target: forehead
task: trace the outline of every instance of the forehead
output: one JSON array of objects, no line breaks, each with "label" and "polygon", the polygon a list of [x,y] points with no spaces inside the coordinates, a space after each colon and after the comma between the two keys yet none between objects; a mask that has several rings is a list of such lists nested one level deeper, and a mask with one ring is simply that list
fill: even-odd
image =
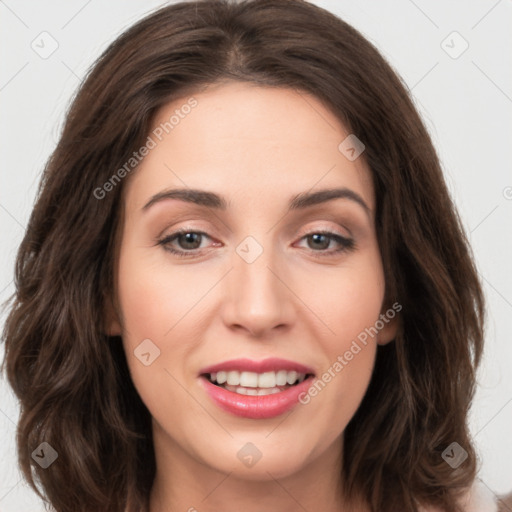
[{"label": "forehead", "polygon": [[313,189],[344,186],[358,192],[372,209],[374,200],[370,173],[363,158],[350,161],[339,146],[350,134],[334,114],[315,97],[292,89],[262,87],[251,84],[235,82],[211,86],[201,92],[177,99],[165,105],[157,112],[149,135],[152,147],[142,161],[127,187],[127,201],[135,207],[142,207],[144,199],[164,188],[173,187],[215,190],[244,202],[261,202],[262,198],[288,199],[291,195]]}]

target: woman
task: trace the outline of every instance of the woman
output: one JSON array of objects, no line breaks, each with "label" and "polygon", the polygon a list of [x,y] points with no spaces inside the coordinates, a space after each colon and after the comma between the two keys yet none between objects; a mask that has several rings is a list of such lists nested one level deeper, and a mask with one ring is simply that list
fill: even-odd
[{"label": "woman", "polygon": [[22,405],[18,442],[20,465],[32,485],[32,467],[48,501],[58,511],[270,510],[433,511],[471,510],[475,505],[476,456],[466,424],[483,343],[483,297],[468,244],[444,182],[437,154],[402,82],[373,46],[354,29],[326,11],[300,0],[258,0],[235,3],[222,1],[186,2],[165,7],[133,26],[106,50],[82,85],[70,109],[61,139],[45,170],[40,192],[18,255],[14,301],[4,331],[7,376]]}]

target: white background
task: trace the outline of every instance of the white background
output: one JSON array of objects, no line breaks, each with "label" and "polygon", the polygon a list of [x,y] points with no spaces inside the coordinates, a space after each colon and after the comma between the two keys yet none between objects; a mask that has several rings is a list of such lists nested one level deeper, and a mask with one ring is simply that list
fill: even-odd
[{"label": "white background", "polygon": [[[457,204],[471,241],[485,289],[489,309],[485,359],[480,372],[478,393],[472,410],[471,428],[481,459],[480,478],[491,491],[501,494],[512,491],[512,345],[508,320],[512,314],[512,170],[512,0],[446,1],[406,0],[379,1],[315,0],[316,4],[332,11],[357,28],[378,47],[409,87],[438,149],[449,186]],[[114,0],[106,3],[95,0],[53,0],[49,2],[0,0],[0,47],[1,155],[0,220],[1,234],[0,269],[0,301],[4,301],[15,289],[12,281],[14,258],[30,213],[41,171],[59,136],[65,110],[87,69],[114,38],[149,11],[164,4],[160,1]],[[21,479],[17,466],[14,440],[18,409],[13,394],[2,379],[0,383],[0,512],[44,511],[42,504]],[[44,60],[30,46],[44,30],[58,42],[58,49]],[[457,31],[470,47],[455,60],[442,47],[453,53],[463,48],[464,41],[458,35],[446,37]],[[6,315],[3,311],[0,321],[1,326]]]}]

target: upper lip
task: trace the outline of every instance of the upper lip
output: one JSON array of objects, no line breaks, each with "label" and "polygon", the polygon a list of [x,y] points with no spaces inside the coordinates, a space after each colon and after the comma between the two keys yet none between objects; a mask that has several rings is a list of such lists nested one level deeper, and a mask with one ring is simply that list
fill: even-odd
[{"label": "upper lip", "polygon": [[200,370],[200,374],[215,373],[221,371],[246,371],[260,373],[283,370],[292,371],[305,374],[315,374],[311,367],[292,361],[279,358],[269,358],[261,360],[254,360],[246,358],[240,358],[222,362],[214,365],[208,366]]}]

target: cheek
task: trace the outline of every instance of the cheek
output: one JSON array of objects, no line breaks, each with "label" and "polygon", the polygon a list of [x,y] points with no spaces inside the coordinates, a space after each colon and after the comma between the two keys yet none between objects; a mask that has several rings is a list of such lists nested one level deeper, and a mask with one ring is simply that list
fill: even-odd
[{"label": "cheek", "polygon": [[[170,410],[190,410],[190,395],[180,386],[190,378],[186,363],[203,340],[205,332],[202,320],[205,316],[203,299],[222,275],[222,269],[196,271],[184,270],[185,266],[173,265],[167,261],[167,255],[159,250],[149,250],[127,237],[126,245],[121,248],[118,268],[119,300],[123,318],[122,338],[130,374],[137,391],[153,416],[160,422],[170,421]],[[149,352],[149,356],[141,356]]]},{"label": "cheek", "polygon": [[315,337],[323,346],[326,353],[332,356],[342,353],[350,347],[351,342],[368,328],[375,325],[381,311],[385,288],[384,278],[381,259],[376,243],[338,266],[325,267],[315,272],[302,271],[303,277],[297,280],[297,293],[303,300],[309,310],[315,313],[320,325]]},{"label": "cheek", "polygon": [[325,429],[329,430],[333,436],[339,435],[355,413],[363,398],[371,378],[376,354],[376,333],[375,326],[381,312],[384,290],[384,279],[379,252],[376,246],[373,251],[366,252],[364,257],[343,268],[335,268],[330,275],[317,276],[316,282],[318,293],[310,293],[308,299],[311,309],[318,312],[323,325],[315,337],[318,346],[326,356],[324,366],[314,385],[310,389],[307,396],[303,397],[305,406],[309,407],[312,415],[318,415]]},{"label": "cheek", "polygon": [[[368,387],[371,378],[376,352],[376,344],[369,344],[365,346],[360,346],[339,354],[339,358],[322,374],[309,390],[311,402],[304,407],[312,406],[309,415],[316,415],[320,419],[317,429],[325,433],[321,448],[327,449],[344,430],[354,416],[362,401]],[[348,353],[352,354],[347,358]]]},{"label": "cheek", "polygon": [[138,251],[134,249],[128,249],[121,253],[119,263],[119,298],[124,320],[124,327],[127,337],[133,343],[138,343],[146,338],[157,340],[161,345],[171,340],[184,324],[190,324],[190,319],[196,314],[198,302],[211,286],[214,276],[205,280],[204,273],[184,272],[182,267],[178,266],[167,265],[163,255],[157,260],[145,251]]},{"label": "cheek", "polygon": [[322,337],[321,348],[326,356],[324,366],[315,381],[301,401],[309,411],[308,416],[318,418],[312,425],[317,430],[325,433],[319,450],[326,449],[344,430],[356,412],[367,390],[372,374],[375,360],[377,345],[371,330],[378,318],[380,305],[378,294],[364,293],[355,289],[348,299],[338,299],[336,311],[338,316],[332,318],[331,327],[335,334]]},{"label": "cheek", "polygon": [[[146,405],[151,411],[158,402],[160,396],[155,390],[174,389],[172,376],[176,372],[171,363],[173,359],[182,360],[183,343],[168,344],[174,339],[180,339],[175,335],[181,326],[180,320],[186,313],[187,305],[195,294],[181,282],[179,272],[166,276],[165,272],[170,273],[161,264],[157,267],[143,252],[128,245],[123,247],[120,254],[118,270],[119,296],[120,307],[123,315],[122,338],[127,361],[134,384]],[[166,395],[165,401],[171,406],[176,397],[171,392]]]}]

